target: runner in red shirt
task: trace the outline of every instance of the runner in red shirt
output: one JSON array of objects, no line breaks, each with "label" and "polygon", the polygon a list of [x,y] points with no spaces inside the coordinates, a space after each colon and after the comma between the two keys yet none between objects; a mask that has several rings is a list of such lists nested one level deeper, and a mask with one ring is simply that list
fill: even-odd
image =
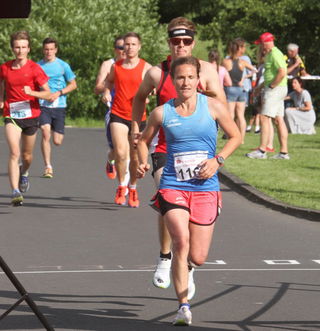
[{"label": "runner in red shirt", "polygon": [[[133,103],[132,124],[132,137],[136,145],[137,141],[136,137],[140,135],[138,126],[141,120],[146,98],[153,89],[156,88],[158,99],[158,105],[162,105],[170,99],[177,97],[170,75],[170,62],[181,57],[191,56],[192,50],[195,45],[194,37],[196,32],[194,23],[183,17],[179,17],[172,20],[168,26],[168,43],[171,55],[165,62],[153,67],[147,72],[143,81],[136,95]],[[160,257],[153,277],[153,284],[158,287],[162,288],[166,288],[170,286],[171,250],[171,238],[161,216],[159,216]],[[214,96],[226,104],[226,98],[223,90],[220,85],[217,72],[209,62],[199,60],[201,66],[199,87],[201,87],[202,92],[210,96]],[[155,151],[151,154],[153,162],[153,173],[156,186],[158,187],[163,168],[166,161],[166,151],[165,138],[162,130],[160,130],[158,143],[156,143]],[[190,299],[194,294],[195,289],[193,285],[192,273],[190,273],[189,289],[188,298]]]},{"label": "runner in red shirt", "polygon": [[[29,187],[28,170],[31,164],[33,155],[33,150],[36,138],[36,134],[39,124],[40,108],[37,98],[48,99],[51,95],[48,83],[48,78],[39,65],[27,58],[30,51],[30,38],[28,32],[24,31],[15,32],[11,37],[11,47],[16,59],[6,62],[0,66],[0,108],[3,109],[3,114],[5,126],[5,133],[10,152],[8,167],[9,179],[12,190],[12,205],[17,206],[22,205],[23,201],[22,193],[28,191]],[[22,164],[19,171],[19,159],[21,155]],[[5,92],[6,98],[3,97]]]},{"label": "runner in red shirt", "polygon": [[[129,169],[130,173],[129,192],[129,198],[128,205],[131,207],[139,207],[139,201],[136,186],[136,170],[138,166],[138,158],[136,149],[132,145],[130,137],[131,130],[132,108],[132,101],[143,79],[145,74],[151,65],[139,57],[139,52],[141,48],[141,40],[139,35],[131,31],[124,36],[124,50],[126,55],[125,59],[118,61],[112,65],[110,73],[107,79],[107,85],[103,98],[104,102],[112,102],[111,89],[114,84],[115,94],[111,108],[110,125],[111,133],[114,150],[115,162],[118,182],[119,182],[115,198],[115,203],[123,206],[126,202],[127,183],[125,178],[128,160],[128,155],[130,155],[130,160]],[[145,106],[143,108],[142,124],[141,129],[145,126],[146,115]]]}]

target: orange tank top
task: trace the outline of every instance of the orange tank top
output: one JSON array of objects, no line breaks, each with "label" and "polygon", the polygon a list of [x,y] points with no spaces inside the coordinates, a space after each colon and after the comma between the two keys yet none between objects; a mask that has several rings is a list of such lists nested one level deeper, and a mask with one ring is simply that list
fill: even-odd
[{"label": "orange tank top", "polygon": [[[142,76],[143,70],[146,62],[141,58],[136,67],[131,69],[123,68],[122,65],[124,60],[120,60],[115,63],[114,80],[115,95],[114,98],[111,111],[114,114],[126,120],[132,120],[132,107],[133,99],[138,90],[140,85],[142,81]],[[142,118],[142,122],[146,120],[146,109],[144,109],[144,113]]]}]

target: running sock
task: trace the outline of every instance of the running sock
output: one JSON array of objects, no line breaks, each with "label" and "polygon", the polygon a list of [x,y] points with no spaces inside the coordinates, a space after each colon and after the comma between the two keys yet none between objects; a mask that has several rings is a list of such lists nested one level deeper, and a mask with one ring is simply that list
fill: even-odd
[{"label": "running sock", "polygon": [[166,254],[163,254],[160,250],[160,258],[167,259],[171,259],[172,257],[172,253],[170,252]]},{"label": "running sock", "polygon": [[132,189],[136,189],[136,183],[135,185],[129,184],[129,188]]},{"label": "running sock", "polygon": [[190,304],[188,303],[183,303],[179,304],[179,309],[184,306],[188,307],[190,310]]},{"label": "running sock", "polygon": [[16,193],[22,194],[21,193],[19,189],[13,189],[12,194],[13,195]]}]

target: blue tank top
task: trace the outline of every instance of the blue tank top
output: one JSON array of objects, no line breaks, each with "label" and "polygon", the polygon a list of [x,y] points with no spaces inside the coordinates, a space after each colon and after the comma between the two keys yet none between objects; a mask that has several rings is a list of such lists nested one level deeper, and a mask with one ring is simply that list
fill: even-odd
[{"label": "blue tank top", "polygon": [[164,104],[162,127],[165,133],[167,145],[167,162],[162,175],[159,188],[162,189],[166,188],[178,190],[193,191],[220,191],[217,173],[212,177],[205,180],[196,178],[197,171],[200,169],[196,166],[203,160],[215,157],[217,133],[218,128],[216,122],[212,117],[209,111],[207,97],[201,94],[197,94],[197,103],[196,108],[193,114],[187,117],[180,116],[176,111],[173,98]]}]

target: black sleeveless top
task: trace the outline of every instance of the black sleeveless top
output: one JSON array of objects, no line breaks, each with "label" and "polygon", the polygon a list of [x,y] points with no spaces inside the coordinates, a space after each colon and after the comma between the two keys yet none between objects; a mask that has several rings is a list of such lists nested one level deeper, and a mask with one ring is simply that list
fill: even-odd
[{"label": "black sleeveless top", "polygon": [[232,68],[229,72],[232,82],[232,86],[236,86],[239,87],[239,83],[241,80],[243,75],[243,71],[239,68],[239,59],[235,59],[237,60],[232,60]]}]

